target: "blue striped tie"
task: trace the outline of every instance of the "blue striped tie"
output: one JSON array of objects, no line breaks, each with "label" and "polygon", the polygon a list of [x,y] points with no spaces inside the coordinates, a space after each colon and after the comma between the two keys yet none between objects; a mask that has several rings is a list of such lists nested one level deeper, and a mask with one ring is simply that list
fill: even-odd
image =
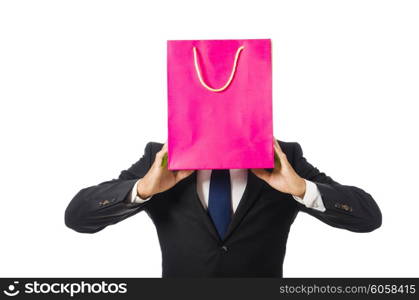
[{"label": "blue striped tie", "polygon": [[232,216],[231,189],[230,174],[229,170],[223,170],[215,169],[217,170],[212,170],[210,184],[208,206],[208,211],[211,218],[215,226],[220,237],[224,238],[231,220]]}]

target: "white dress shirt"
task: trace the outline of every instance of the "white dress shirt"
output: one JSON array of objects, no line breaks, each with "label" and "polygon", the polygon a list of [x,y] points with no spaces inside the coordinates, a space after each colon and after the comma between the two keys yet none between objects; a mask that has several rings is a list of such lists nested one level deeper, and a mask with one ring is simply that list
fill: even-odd
[{"label": "white dress shirt", "polygon": [[[244,192],[247,182],[248,169],[230,169],[230,173],[232,193],[232,204],[233,212],[235,212]],[[314,209],[323,212],[326,210],[323,203],[320,193],[315,183],[305,180],[306,184],[306,191],[303,198],[292,195],[294,199],[308,208]],[[212,170],[197,170],[197,192],[200,200],[204,208],[207,209],[208,205],[209,189],[211,174]],[[140,198],[137,193],[137,184],[142,179],[139,179],[134,186],[130,195],[130,202],[137,203],[143,203],[149,200],[152,196],[145,199]]]}]

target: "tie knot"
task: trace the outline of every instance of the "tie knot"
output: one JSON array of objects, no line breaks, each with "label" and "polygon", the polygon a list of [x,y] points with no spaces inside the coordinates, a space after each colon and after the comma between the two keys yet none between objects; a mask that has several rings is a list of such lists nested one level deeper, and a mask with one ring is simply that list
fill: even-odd
[{"label": "tie knot", "polygon": [[223,175],[226,176],[224,175],[229,174],[229,169],[215,169],[211,171],[213,172],[212,173],[219,175]]},{"label": "tie knot", "polygon": [[211,182],[224,182],[224,184],[229,183],[230,181],[230,174],[229,169],[213,169],[211,173]]}]

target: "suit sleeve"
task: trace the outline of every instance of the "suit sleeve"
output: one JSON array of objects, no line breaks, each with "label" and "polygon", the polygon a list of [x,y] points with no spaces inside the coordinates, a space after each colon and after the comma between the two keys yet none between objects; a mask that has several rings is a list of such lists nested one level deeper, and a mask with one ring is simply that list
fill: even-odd
[{"label": "suit sleeve", "polygon": [[143,210],[147,204],[146,202],[138,204],[129,201],[131,191],[138,179],[143,177],[147,173],[151,166],[152,162],[151,142],[146,145],[143,155],[139,161],[134,164],[128,169],[121,172],[118,179],[115,179],[82,189],[76,194],[67,207],[65,211],[65,222],[66,226],[80,233],[94,233],[103,229],[107,226],[117,223]]},{"label": "suit sleeve", "polygon": [[347,185],[343,185],[335,181],[330,177],[313,166],[305,159],[300,145],[296,143],[295,148],[293,164],[296,171],[301,177],[314,182],[317,186],[324,205],[327,211],[322,212],[308,208],[298,203],[299,209],[315,217],[325,223],[334,227],[345,229],[355,232],[370,232],[380,227],[382,222],[382,216],[379,207],[370,194],[357,187]]}]

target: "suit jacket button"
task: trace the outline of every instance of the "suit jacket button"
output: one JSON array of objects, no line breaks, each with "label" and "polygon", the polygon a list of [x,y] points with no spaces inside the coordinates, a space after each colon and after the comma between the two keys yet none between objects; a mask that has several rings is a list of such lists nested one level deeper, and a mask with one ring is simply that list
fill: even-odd
[{"label": "suit jacket button", "polygon": [[224,245],[220,248],[225,252],[227,252],[228,251],[228,247]]},{"label": "suit jacket button", "polygon": [[99,205],[102,206],[109,204],[111,202],[108,200],[103,200],[99,202]]},{"label": "suit jacket button", "polygon": [[348,211],[352,211],[352,208],[349,206],[345,204],[344,204],[341,206],[343,210]]}]

